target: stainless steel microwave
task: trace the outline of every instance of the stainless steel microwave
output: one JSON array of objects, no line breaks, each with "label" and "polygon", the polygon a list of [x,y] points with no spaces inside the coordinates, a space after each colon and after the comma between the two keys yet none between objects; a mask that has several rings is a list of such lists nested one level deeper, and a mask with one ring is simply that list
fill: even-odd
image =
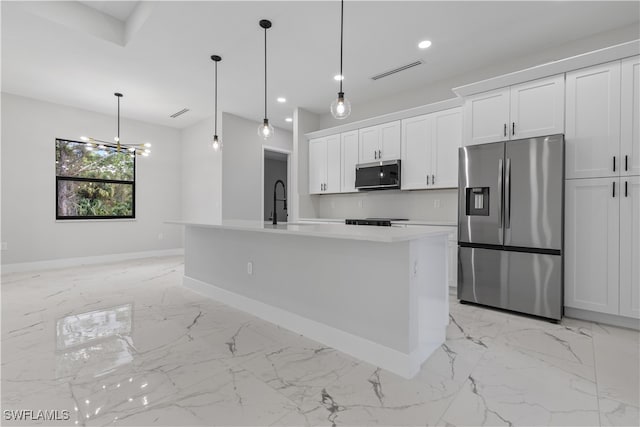
[{"label": "stainless steel microwave", "polygon": [[393,189],[400,189],[401,175],[400,160],[392,160],[390,161],[382,161],[356,165],[356,176],[355,185],[356,189],[363,191]]}]

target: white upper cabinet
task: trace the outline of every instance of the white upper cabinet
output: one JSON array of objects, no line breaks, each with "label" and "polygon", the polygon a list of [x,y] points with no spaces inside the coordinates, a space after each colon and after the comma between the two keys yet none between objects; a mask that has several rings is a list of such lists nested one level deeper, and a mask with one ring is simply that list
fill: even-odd
[{"label": "white upper cabinet", "polygon": [[640,175],[640,128],[639,124],[640,120],[640,56],[636,56],[622,61],[621,68],[621,145],[620,154],[622,175]]},{"label": "white upper cabinet", "polygon": [[465,145],[473,145],[491,142],[503,141],[509,138],[508,128],[509,114],[509,88],[483,93],[468,97],[465,101],[464,108],[465,126]]},{"label": "white upper cabinet", "polygon": [[356,192],[355,183],[355,168],[358,162],[358,130],[344,133],[341,134],[341,167],[342,171],[341,176],[342,177],[340,191],[343,192]]},{"label": "white upper cabinet", "polygon": [[582,178],[616,176],[620,174],[620,103],[621,99],[620,84],[620,61],[609,63],[567,73],[566,78],[566,178]]},{"label": "white upper cabinet", "polygon": [[433,113],[432,164],[430,188],[457,188],[458,184],[458,151],[462,144],[462,112],[461,108],[451,109]]},{"label": "white upper cabinet", "polygon": [[309,141],[309,194],[334,193],[340,191],[340,135],[334,135],[323,138],[314,139]]},{"label": "white upper cabinet", "polygon": [[341,184],[341,139],[340,135],[335,135],[327,137],[327,166],[325,192],[334,193],[340,192]]},{"label": "white upper cabinet", "polygon": [[400,124],[400,120],[370,127],[359,129],[359,163],[366,163],[384,160],[395,160],[400,159],[400,148],[401,144],[400,137],[401,133]]},{"label": "white upper cabinet", "polygon": [[640,210],[640,176],[621,177],[620,208],[620,314],[624,316],[640,318]]},{"label": "white upper cabinet", "polygon": [[565,306],[575,308],[612,314],[619,314],[619,280],[620,194],[619,177],[609,178],[566,180],[565,228]]},{"label": "white upper cabinet", "polygon": [[559,75],[554,77],[521,84],[511,87],[510,92],[510,131],[511,139],[517,139],[564,133],[564,75]]},{"label": "white upper cabinet", "polygon": [[559,75],[471,96],[465,99],[464,112],[464,139],[465,145],[471,145],[563,133],[564,127],[564,75]]},{"label": "white upper cabinet", "polygon": [[401,188],[407,190],[428,188],[431,172],[432,130],[432,125],[433,119],[431,115],[425,115],[402,120],[402,139]]},{"label": "white upper cabinet", "polygon": [[326,174],[327,166],[326,164],[327,158],[326,154],[327,150],[326,138],[317,138],[309,141],[309,194],[318,194],[324,192],[324,184],[326,180]]},{"label": "white upper cabinet", "polygon": [[460,108],[455,108],[434,113],[402,120],[402,189],[410,190],[414,189],[453,188],[457,187],[458,155],[458,149],[461,145],[462,137],[462,112]]}]

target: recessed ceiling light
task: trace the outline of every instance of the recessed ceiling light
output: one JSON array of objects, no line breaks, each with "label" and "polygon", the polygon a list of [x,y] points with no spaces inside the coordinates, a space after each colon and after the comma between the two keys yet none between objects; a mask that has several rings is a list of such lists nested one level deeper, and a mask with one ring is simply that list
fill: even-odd
[{"label": "recessed ceiling light", "polygon": [[284,119],[286,120],[284,121],[288,122],[292,122],[294,120],[290,117],[288,117]]},{"label": "recessed ceiling light", "polygon": [[421,49],[425,49],[431,46],[432,42],[428,40],[422,40],[418,45],[419,48]]},{"label": "recessed ceiling light", "polygon": [[282,97],[278,97],[277,100],[277,102],[281,103],[285,103],[286,102],[286,98]]},{"label": "recessed ceiling light", "polygon": [[334,76],[334,80],[339,81],[344,79],[344,76],[343,76],[339,74]]}]

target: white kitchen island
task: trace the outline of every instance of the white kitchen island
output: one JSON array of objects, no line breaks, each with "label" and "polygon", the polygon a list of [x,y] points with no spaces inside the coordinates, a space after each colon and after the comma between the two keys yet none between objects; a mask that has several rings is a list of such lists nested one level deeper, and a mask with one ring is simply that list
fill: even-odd
[{"label": "white kitchen island", "polygon": [[184,285],[188,288],[407,378],[414,376],[428,356],[443,343],[448,322],[447,245],[448,230],[438,227],[390,227],[350,226],[339,224],[284,224],[275,226],[260,222],[226,221],[216,224],[206,224],[172,221],[185,226],[185,266]]}]

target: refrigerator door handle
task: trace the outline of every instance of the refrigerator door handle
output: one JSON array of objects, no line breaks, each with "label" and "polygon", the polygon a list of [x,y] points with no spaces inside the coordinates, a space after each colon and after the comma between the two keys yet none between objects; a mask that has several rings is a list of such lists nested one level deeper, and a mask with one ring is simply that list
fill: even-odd
[{"label": "refrigerator door handle", "polygon": [[504,214],[505,218],[504,220],[506,229],[510,229],[511,193],[510,177],[511,173],[511,159],[507,157],[506,161],[505,182],[505,212]]},{"label": "refrigerator door handle", "polygon": [[503,159],[499,159],[498,162],[498,210],[499,208],[498,215],[498,225],[500,229],[499,231],[500,244],[503,244],[502,238],[503,216],[504,209],[503,204]]}]

